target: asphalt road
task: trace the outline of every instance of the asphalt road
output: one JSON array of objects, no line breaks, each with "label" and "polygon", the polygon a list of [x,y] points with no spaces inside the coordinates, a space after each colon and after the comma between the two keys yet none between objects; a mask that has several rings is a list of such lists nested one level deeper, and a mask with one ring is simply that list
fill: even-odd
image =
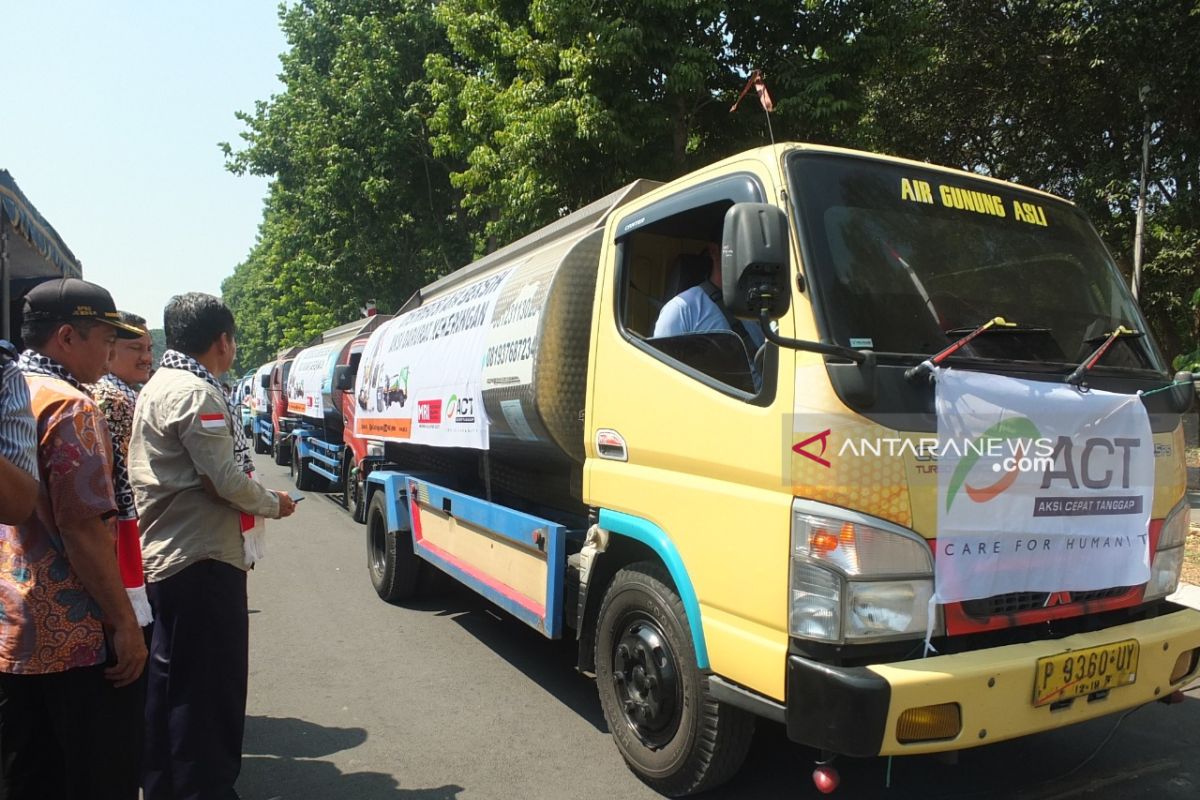
[{"label": "asphalt road", "polygon": [[[328,495],[310,494],[291,519],[268,523],[268,555],[250,575],[251,665],[243,769],[237,786],[244,800],[479,800],[483,798],[658,798],[628,771],[608,736],[592,680],[574,671],[571,642],[551,642],[450,581],[438,587],[431,599],[407,608],[385,604],[375,596],[367,574],[364,532]],[[874,800],[1137,798],[1192,800],[1200,794],[1200,689],[1197,685],[1181,705],[1146,705],[1119,722],[1115,716],[1065,730],[961,752],[956,763],[933,757],[839,761],[843,800]],[[739,776],[709,798],[819,798],[810,781],[814,752],[788,742],[781,726],[760,722],[751,753]],[[271,488],[288,488],[287,471],[258,456],[259,474]]]}]

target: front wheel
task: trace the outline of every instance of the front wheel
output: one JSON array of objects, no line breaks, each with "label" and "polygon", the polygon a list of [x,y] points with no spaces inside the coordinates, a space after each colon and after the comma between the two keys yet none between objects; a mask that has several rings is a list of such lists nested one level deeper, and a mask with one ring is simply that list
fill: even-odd
[{"label": "front wheel", "polygon": [[365,523],[367,518],[366,485],[362,470],[352,467],[347,476],[347,497],[348,505],[353,521],[360,524]]},{"label": "front wheel", "polygon": [[338,503],[342,508],[346,509],[350,508],[352,477],[354,463],[353,456],[347,446],[339,474],[340,478],[339,485],[333,488],[339,498]]},{"label": "front wheel", "polygon": [[417,596],[422,570],[421,560],[414,553],[411,533],[404,531],[388,531],[386,503],[383,491],[376,491],[370,501],[367,514],[367,544],[368,566],[372,584],[379,597],[389,603],[413,599]]},{"label": "front wheel", "polygon": [[719,703],[709,695],[707,678],[698,669],[685,609],[666,571],[658,563],[640,562],[621,569],[609,585],[600,608],[596,631],[596,682],[605,718],[618,748],[631,770],[647,785],[665,795],[675,797],[708,790],[731,778],[740,767],[750,746],[755,718],[743,710]]}]

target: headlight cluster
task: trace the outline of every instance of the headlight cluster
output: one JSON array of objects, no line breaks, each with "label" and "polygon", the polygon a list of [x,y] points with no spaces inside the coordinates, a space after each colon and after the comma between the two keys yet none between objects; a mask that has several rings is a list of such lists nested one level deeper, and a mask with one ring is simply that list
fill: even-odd
[{"label": "headlight cluster", "polygon": [[1189,506],[1185,498],[1166,515],[1159,537],[1157,547],[1151,562],[1151,575],[1144,594],[1144,600],[1156,600],[1173,593],[1178,587],[1183,560],[1184,546],[1188,531]]},{"label": "headlight cluster", "polygon": [[927,630],[930,599],[933,593],[933,561],[927,542],[914,532],[871,517],[824,504],[798,499],[793,501],[789,628],[792,636],[832,642],[910,638]]}]

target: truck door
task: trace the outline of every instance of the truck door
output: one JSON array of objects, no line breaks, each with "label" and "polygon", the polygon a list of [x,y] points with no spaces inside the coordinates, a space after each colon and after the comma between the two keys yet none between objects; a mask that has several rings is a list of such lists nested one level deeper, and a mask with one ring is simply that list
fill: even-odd
[{"label": "truck door", "polygon": [[[659,318],[678,294],[694,317],[712,265],[710,253],[720,246],[725,211],[736,202],[769,202],[773,185],[756,162],[747,162],[744,170],[697,181],[664,197],[656,192],[609,222],[614,247],[606,248],[595,315],[594,356],[589,391],[585,493],[588,504],[609,510],[640,518],[661,532],[659,549],[674,549],[696,592],[711,669],[724,676],[776,698],[784,697],[783,671],[786,649],[790,492],[786,470],[795,379],[795,354],[768,344],[756,354],[755,322],[739,333],[719,329],[707,307],[709,331],[665,334]],[[782,336],[795,336],[794,311],[779,322]]]}]

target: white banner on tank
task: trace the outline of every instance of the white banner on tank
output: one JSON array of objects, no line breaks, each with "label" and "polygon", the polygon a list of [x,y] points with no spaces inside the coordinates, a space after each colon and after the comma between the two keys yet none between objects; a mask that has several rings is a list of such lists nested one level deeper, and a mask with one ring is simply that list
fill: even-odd
[{"label": "white banner on tank", "polygon": [[490,343],[486,350],[483,373],[484,388],[496,388],[532,384],[532,376],[535,345],[542,308],[545,304],[545,292],[541,291],[541,281],[535,280],[521,287],[516,297],[498,318],[493,321],[488,338]]},{"label": "white banner on tank", "polygon": [[345,342],[339,341],[319,345],[302,350],[293,361],[286,388],[287,409],[290,414],[323,419],[326,410],[323,401],[323,395],[333,370],[334,364]]},{"label": "white banner on tank", "polygon": [[487,449],[489,445],[488,423],[482,401],[482,378],[486,341],[499,295],[513,268],[486,277],[437,298],[384,324],[372,334],[364,350],[357,375],[355,433],[360,436],[436,446]]},{"label": "white banner on tank", "polygon": [[935,376],[938,435],[938,520],[935,567],[936,600],[945,603],[1017,592],[1085,591],[1142,584],[1150,578],[1148,529],[1154,486],[1154,448],[1148,415],[1140,397],[1092,390],[1085,393],[1067,385],[945,369]]}]

